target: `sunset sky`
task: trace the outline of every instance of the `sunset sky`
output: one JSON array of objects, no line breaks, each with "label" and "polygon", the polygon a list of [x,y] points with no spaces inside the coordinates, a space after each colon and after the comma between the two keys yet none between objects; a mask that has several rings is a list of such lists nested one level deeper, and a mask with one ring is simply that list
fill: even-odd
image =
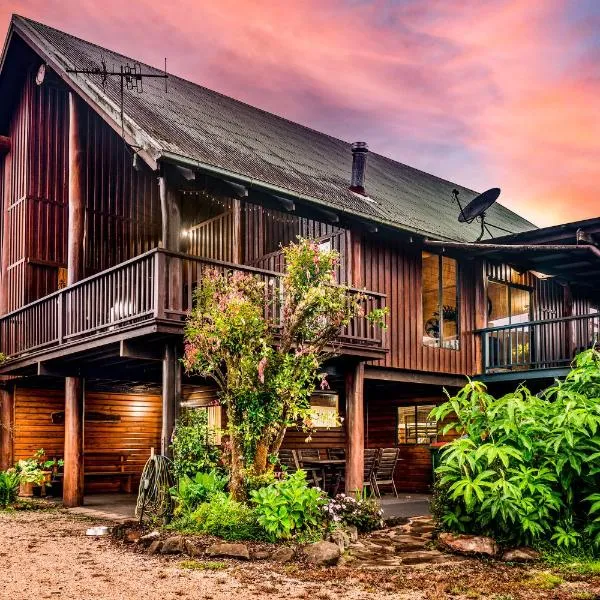
[{"label": "sunset sky", "polygon": [[141,0],[0,0],[0,34],[4,36],[13,11],[159,67],[168,56],[169,72],[348,141],[366,140],[374,151],[477,190],[500,186],[502,202],[540,226],[600,216],[600,2],[596,0],[494,0],[486,1],[360,0],[171,0],[164,2]]}]

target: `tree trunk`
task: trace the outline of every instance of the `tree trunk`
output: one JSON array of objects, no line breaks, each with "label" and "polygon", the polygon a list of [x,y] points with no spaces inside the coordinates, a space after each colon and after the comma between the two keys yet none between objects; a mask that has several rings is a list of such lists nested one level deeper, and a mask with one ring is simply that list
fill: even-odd
[{"label": "tree trunk", "polygon": [[233,412],[230,401],[228,404],[228,420],[229,424],[228,428],[230,436],[231,448],[231,469],[229,485],[230,493],[231,497],[238,502],[242,502],[246,500],[246,493],[244,477],[244,460],[241,441],[235,421]]},{"label": "tree trunk", "polygon": [[257,445],[254,458],[253,465],[254,475],[260,475],[264,474],[267,470],[267,464],[269,453],[269,445],[265,440],[261,440]]}]

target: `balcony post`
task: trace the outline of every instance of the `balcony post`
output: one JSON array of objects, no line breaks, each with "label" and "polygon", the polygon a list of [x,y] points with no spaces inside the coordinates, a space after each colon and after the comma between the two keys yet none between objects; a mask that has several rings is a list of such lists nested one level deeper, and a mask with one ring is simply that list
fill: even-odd
[{"label": "balcony post", "polygon": [[[71,91],[69,97],[69,146],[68,150],[69,168],[68,193],[68,233],[67,282],[70,286],[84,277],[85,268],[84,253],[85,207],[86,182],[85,177],[85,134],[82,101]],[[63,488],[63,502],[68,508],[83,505],[83,465],[84,380],[79,377],[65,377],[64,481]],[[62,329],[65,321],[60,317],[58,326]],[[59,339],[64,332],[59,329]],[[64,308],[59,305],[61,315]]]},{"label": "balcony post", "polygon": [[162,416],[161,439],[161,454],[165,456],[171,456],[171,452],[170,448],[172,432],[173,432],[178,400],[178,370],[181,366],[177,358],[177,354],[175,344],[170,341],[165,344],[162,368]]},{"label": "balcony post", "polygon": [[243,234],[242,211],[241,200],[235,197],[232,201],[232,205],[233,221],[232,226],[233,230],[232,235],[232,263],[241,264],[243,263],[244,250],[243,243]]},{"label": "balcony post", "polygon": [[0,279],[0,316],[8,312],[8,283],[7,279],[8,275],[10,242],[11,238],[9,227],[8,211],[11,183],[11,173],[12,157],[10,152],[4,156],[4,178],[3,193],[0,197],[0,211],[2,211],[2,242],[0,250],[1,254]]},{"label": "balcony post", "polygon": [[14,387],[7,385],[0,388],[0,414],[1,430],[0,434],[1,440],[0,470],[4,471],[13,466],[14,460],[13,434],[14,424]]},{"label": "balcony post", "polygon": [[65,418],[63,504],[67,507],[74,507],[83,505],[83,477],[84,471],[83,438],[84,408],[84,379],[77,377],[65,377]]},{"label": "balcony post", "polygon": [[350,366],[346,374],[346,472],[345,479],[346,493],[352,495],[358,492],[362,492],[364,476],[364,369],[364,363],[360,363]]}]

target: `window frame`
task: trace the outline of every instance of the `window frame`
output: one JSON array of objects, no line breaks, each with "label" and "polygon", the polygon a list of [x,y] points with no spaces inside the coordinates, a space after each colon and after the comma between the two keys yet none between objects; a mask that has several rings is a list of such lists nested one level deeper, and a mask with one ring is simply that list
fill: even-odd
[{"label": "window frame", "polygon": [[[406,446],[411,447],[418,447],[429,446],[433,443],[437,442],[439,435],[439,430],[438,423],[435,421],[435,432],[433,441],[430,437],[428,442],[419,442],[418,413],[419,408],[428,407],[431,409],[435,408],[436,404],[422,403],[411,403],[407,404],[401,404],[396,406],[395,414],[396,418],[395,435],[396,447],[402,447]],[[400,442],[399,436],[400,432],[400,409],[406,409],[408,408],[414,408],[415,428],[415,441],[408,441]],[[426,427],[425,434],[428,431]]]},{"label": "window frame", "polygon": [[528,317],[529,321],[533,320],[534,308],[534,288],[523,284],[515,283],[506,281],[499,278],[488,276],[486,279],[485,289],[486,307],[485,316],[486,314],[486,327],[489,327],[489,306],[487,303],[489,300],[489,284],[492,283],[506,286],[508,291],[507,304],[509,313],[508,316],[508,324],[513,326],[512,303],[512,295],[511,288],[517,289],[528,292],[530,297],[529,312]]},{"label": "window frame", "polygon": [[311,421],[312,419],[312,409],[313,405],[312,400],[313,396],[323,396],[335,398],[336,402],[336,406],[335,408],[338,421],[342,421],[342,424],[337,425],[333,426],[321,425],[312,425],[312,428],[317,431],[330,430],[341,430],[343,427],[343,423],[342,418],[340,412],[340,395],[336,390],[329,391],[315,390],[311,395],[310,399],[311,411]]},{"label": "window frame", "polygon": [[[439,314],[439,333],[438,344],[434,346],[430,346],[424,343],[425,331],[423,319],[421,317],[421,344],[425,347],[458,352],[461,350],[461,327],[462,323],[461,318],[462,299],[461,290],[461,265],[457,259],[446,255],[442,253],[427,251],[429,255],[438,257],[438,294],[437,307]],[[443,258],[449,259],[454,261],[456,265],[456,339],[457,343],[456,347],[445,347],[443,344],[444,340],[443,331],[444,320],[443,313]],[[423,260],[425,251],[421,251],[421,312],[423,308],[424,293],[423,278]]]}]

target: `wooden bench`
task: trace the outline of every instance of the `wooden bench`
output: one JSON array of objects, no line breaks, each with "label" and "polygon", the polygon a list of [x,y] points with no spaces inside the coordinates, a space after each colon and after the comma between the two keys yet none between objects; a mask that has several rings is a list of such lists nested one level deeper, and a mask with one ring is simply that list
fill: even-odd
[{"label": "wooden bench", "polygon": [[[140,475],[139,470],[134,470],[128,464],[128,460],[130,453],[127,451],[90,451],[84,453],[84,479],[102,479],[109,480],[111,479],[119,481],[119,490],[128,493],[133,493],[133,478]],[[64,472],[54,474],[55,479],[59,479],[64,477]]]}]

